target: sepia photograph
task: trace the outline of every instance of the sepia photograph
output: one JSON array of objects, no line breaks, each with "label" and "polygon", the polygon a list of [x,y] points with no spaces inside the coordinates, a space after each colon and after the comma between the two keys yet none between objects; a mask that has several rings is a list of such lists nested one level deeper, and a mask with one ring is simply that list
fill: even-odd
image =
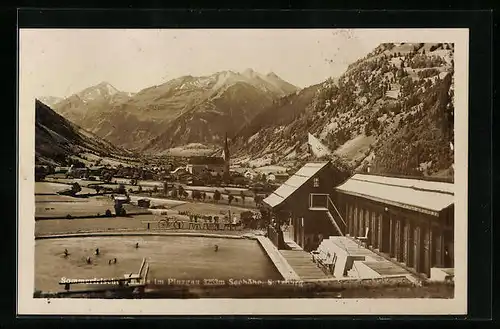
[{"label": "sepia photograph", "polygon": [[20,196],[18,244],[19,307],[43,314],[253,314],[462,314],[466,312],[467,266],[467,107],[468,31],[461,29],[19,29],[19,66]]}]

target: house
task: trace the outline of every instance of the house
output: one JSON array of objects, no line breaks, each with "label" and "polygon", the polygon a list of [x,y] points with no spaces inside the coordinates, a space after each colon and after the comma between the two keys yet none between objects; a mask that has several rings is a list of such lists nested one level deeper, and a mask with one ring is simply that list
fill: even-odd
[{"label": "house", "polygon": [[101,176],[103,169],[105,169],[105,167],[103,166],[93,166],[89,168],[89,175],[92,176]]},{"label": "house", "polygon": [[194,175],[198,175],[204,172],[214,173],[223,176],[225,169],[225,162],[224,158],[220,157],[200,156],[191,157],[188,162],[186,169],[190,174]]},{"label": "house", "polygon": [[122,205],[130,202],[130,197],[127,195],[114,195],[113,198],[115,205]]},{"label": "house", "polygon": [[139,207],[145,208],[149,208],[151,204],[150,200],[148,199],[139,199],[137,203]]},{"label": "house", "polygon": [[267,182],[282,183],[286,181],[289,177],[290,176],[286,173],[272,173],[267,175],[266,180]]},{"label": "house", "polygon": [[250,179],[248,180],[252,180],[256,178],[259,174],[252,170],[246,170],[243,174],[245,178]]},{"label": "house", "polygon": [[[275,222],[290,224],[293,240],[306,251],[314,250],[321,241],[322,237],[343,235],[346,229],[331,199],[334,192],[333,187],[345,181],[347,177],[329,162],[319,162],[315,163],[307,163],[278,188],[262,201]],[[278,248],[284,248],[277,239]]]},{"label": "house", "polygon": [[454,264],[454,183],[443,181],[434,181],[367,174],[356,174],[336,188],[335,203],[347,224],[347,234],[365,241],[368,247],[378,251],[416,271],[430,278],[432,268],[453,268]]},{"label": "house", "polygon": [[67,173],[70,168],[71,167],[55,167],[54,171],[57,175],[59,173],[65,173],[63,174]]},{"label": "house", "polygon": [[73,166],[70,166],[69,170],[67,171],[66,176],[73,178],[82,178],[87,174],[88,170],[88,169],[84,167],[82,168],[77,168]]}]

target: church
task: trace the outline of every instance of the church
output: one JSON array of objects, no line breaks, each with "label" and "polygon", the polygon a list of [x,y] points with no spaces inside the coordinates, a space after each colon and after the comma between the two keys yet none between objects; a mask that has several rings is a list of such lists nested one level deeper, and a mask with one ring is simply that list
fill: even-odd
[{"label": "church", "polygon": [[222,151],[222,156],[196,156],[190,157],[187,164],[186,169],[189,173],[196,176],[201,174],[205,172],[209,172],[213,175],[218,175],[222,177],[224,181],[228,181],[230,177],[229,173],[230,163],[230,155],[227,134],[227,132],[225,136],[224,147]]}]

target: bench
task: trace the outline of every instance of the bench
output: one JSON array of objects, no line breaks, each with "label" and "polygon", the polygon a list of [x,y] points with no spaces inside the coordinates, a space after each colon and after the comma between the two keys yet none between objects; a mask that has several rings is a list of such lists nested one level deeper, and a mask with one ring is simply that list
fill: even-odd
[{"label": "bench", "polygon": [[333,255],[329,252],[325,252],[324,250],[319,250],[321,251],[315,251],[311,252],[313,262],[317,263],[319,267],[320,267],[329,272],[329,274],[332,274],[334,270],[334,266],[337,259],[337,256],[334,252]]}]

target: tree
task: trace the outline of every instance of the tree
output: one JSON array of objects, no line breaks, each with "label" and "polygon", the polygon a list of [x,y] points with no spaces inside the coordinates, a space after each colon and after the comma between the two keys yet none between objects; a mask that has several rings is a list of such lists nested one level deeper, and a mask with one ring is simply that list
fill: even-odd
[{"label": "tree", "polygon": [[125,194],[126,193],[126,189],[124,185],[125,184],[120,184],[117,190],[117,193],[121,194]]},{"label": "tree", "polygon": [[111,181],[113,177],[112,173],[109,171],[105,170],[105,172],[103,169],[102,178],[103,182],[107,183],[111,182]]},{"label": "tree", "polygon": [[228,197],[228,203],[231,204],[231,203],[234,199],[234,196],[231,194],[229,194]]},{"label": "tree", "polygon": [[254,201],[257,206],[260,206],[263,200],[263,197],[260,195],[256,194],[254,197]]},{"label": "tree", "polygon": [[96,192],[96,194],[100,194],[99,193],[101,190],[101,186],[97,185],[94,187],[94,188]]},{"label": "tree", "polygon": [[142,186],[139,185],[138,189],[138,193],[141,193],[142,191]]},{"label": "tree", "polygon": [[114,206],[115,210],[115,212],[116,216],[120,216],[122,215],[124,210],[122,204],[118,202],[116,202]]},{"label": "tree", "polygon": [[176,187],[174,186],[171,191],[171,194],[172,198],[177,198],[178,196],[178,191]]},{"label": "tree", "polygon": [[218,203],[221,198],[221,193],[217,190],[215,190],[213,197],[215,202]]},{"label": "tree", "polygon": [[183,186],[181,185],[179,185],[178,189],[178,193],[179,197],[184,197],[185,193],[185,190]]},{"label": "tree", "polygon": [[81,189],[80,185],[76,182],[74,184],[73,182],[71,189],[71,193],[73,196],[77,194],[77,193],[81,191]]},{"label": "tree", "polygon": [[243,205],[245,202],[245,195],[244,191],[242,191],[241,190],[240,195]]},{"label": "tree", "polygon": [[168,182],[166,181],[164,181],[163,186],[163,194],[166,195],[167,195],[168,189]]},{"label": "tree", "polygon": [[200,201],[202,197],[202,195],[201,191],[197,190],[193,190],[192,193],[192,198],[193,200],[197,200]]}]

